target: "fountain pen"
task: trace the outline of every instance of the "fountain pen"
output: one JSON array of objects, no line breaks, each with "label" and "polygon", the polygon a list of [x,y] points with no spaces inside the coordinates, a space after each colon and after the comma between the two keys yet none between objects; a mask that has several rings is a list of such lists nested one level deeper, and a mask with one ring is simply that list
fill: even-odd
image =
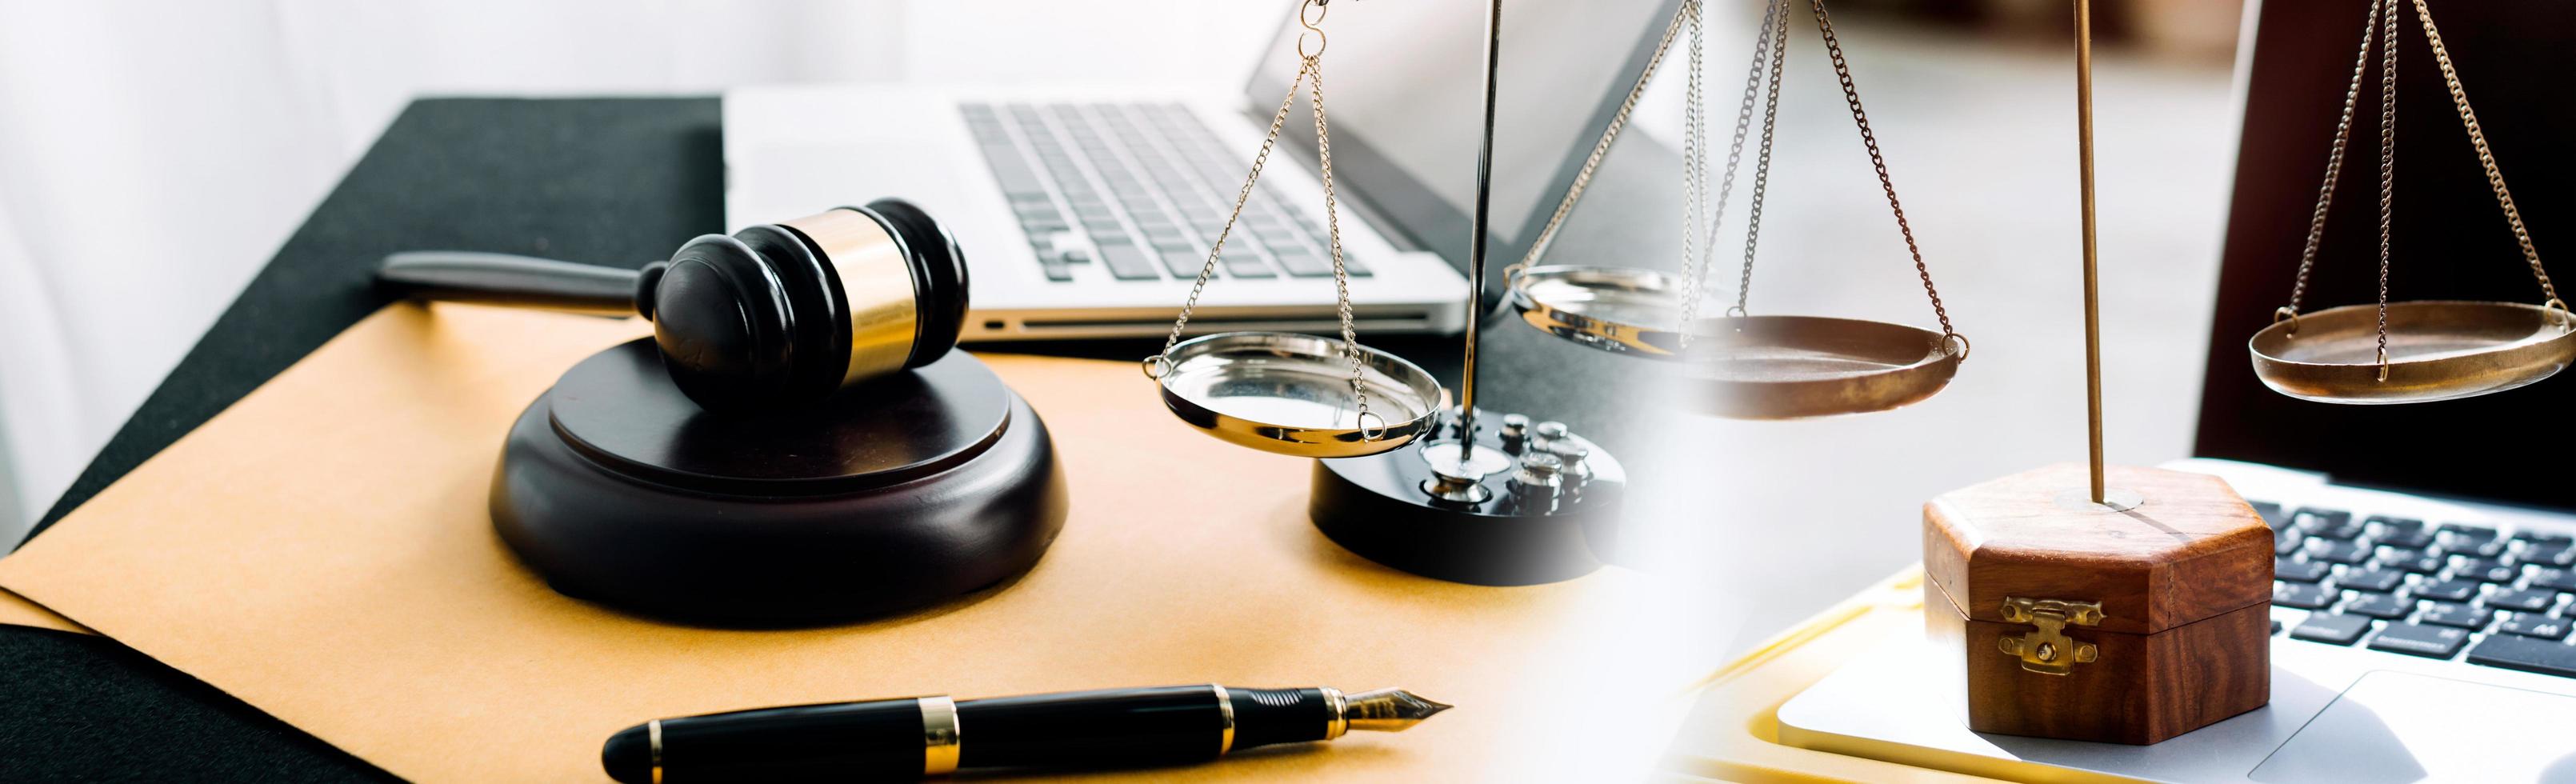
[{"label": "fountain pen", "polygon": [[604,745],[601,760],[609,776],[626,784],[686,784],[690,782],[760,780],[911,780],[948,774],[962,767],[991,768],[1135,767],[1202,762],[1256,746],[1333,740],[1351,730],[1399,732],[1449,707],[1394,688],[1346,695],[1332,688],[1252,689],[1210,684],[1093,691],[965,700],[939,696],[766,708],[652,721],[616,732]]}]

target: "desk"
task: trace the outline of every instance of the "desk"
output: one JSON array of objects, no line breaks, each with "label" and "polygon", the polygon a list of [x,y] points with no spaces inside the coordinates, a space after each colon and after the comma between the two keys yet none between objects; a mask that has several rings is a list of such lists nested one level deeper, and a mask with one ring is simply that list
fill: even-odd
[{"label": "desk", "polygon": [[[691,236],[722,230],[718,110],[714,98],[595,100],[430,100],[417,102],[396,121],[38,523],[36,535],[113,481],[385,302],[369,285],[373,267],[389,251],[427,248],[475,249],[638,264],[661,256]],[[0,629],[0,780],[84,779],[334,781],[391,777],[230,697],[106,639],[23,627]],[[1545,410],[1587,433],[1612,433],[1625,426],[1620,413],[1576,389],[1578,380],[1616,379],[1639,371],[1608,355],[1565,347],[1531,329],[1490,329],[1488,377],[1528,379],[1527,383],[1486,387],[1489,410]],[[1458,363],[1453,340],[1370,340],[1454,379]],[[1664,209],[1589,209],[1604,220],[1569,224],[1566,245],[1620,234],[1628,215],[1665,215]],[[1146,353],[1131,343],[1022,345],[1011,349],[1127,359]],[[1658,171],[1660,148],[1637,144],[1608,165]]]}]

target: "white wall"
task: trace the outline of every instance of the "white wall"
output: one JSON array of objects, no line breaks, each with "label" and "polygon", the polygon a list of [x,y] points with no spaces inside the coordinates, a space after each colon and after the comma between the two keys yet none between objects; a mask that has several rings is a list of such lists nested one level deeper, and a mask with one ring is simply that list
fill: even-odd
[{"label": "white wall", "polygon": [[217,3],[135,0],[0,0],[0,336],[0,542],[11,542],[46,508],[405,104],[422,94],[710,94],[732,84],[787,81],[1203,80],[1242,73],[1288,4],[1271,0],[1119,0],[1113,3],[1030,0],[600,0],[349,3],[336,0],[241,0]]}]

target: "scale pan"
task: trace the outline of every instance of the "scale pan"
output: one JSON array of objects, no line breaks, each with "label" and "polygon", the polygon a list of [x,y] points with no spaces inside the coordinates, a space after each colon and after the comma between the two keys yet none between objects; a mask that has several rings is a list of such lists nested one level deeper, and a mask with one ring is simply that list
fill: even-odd
[{"label": "scale pan", "polygon": [[1362,384],[1368,393],[1369,415],[1365,430],[1350,385],[1352,370],[1338,339],[1291,333],[1238,332],[1209,335],[1178,343],[1167,353],[1168,369],[1158,377],[1164,402],[1178,418],[1225,441],[1270,452],[1316,458],[1356,457],[1398,449],[1430,428],[1435,413],[1445,408],[1447,393],[1428,372],[1398,357],[1362,346]]},{"label": "scale pan", "polygon": [[2462,398],[2512,389],[2545,379],[2576,361],[2576,331],[2571,331],[2565,311],[2518,303],[2455,301],[2391,302],[2387,307],[2387,379],[2379,380],[2376,304],[2337,307],[2278,321],[2256,333],[2249,342],[2255,373],[2264,384],[2287,396],[2318,402],[2352,404],[2400,404]]},{"label": "scale pan", "polygon": [[1968,349],[1962,338],[1957,356],[1944,351],[1942,334],[1907,326],[1863,320],[1799,316],[1756,316],[1700,320],[1683,366],[1705,413],[1728,418],[1774,420],[1886,411],[1923,400],[1945,388]]},{"label": "scale pan", "polygon": [[1528,268],[1518,275],[1510,291],[1510,303],[1527,323],[1547,333],[1579,344],[1611,352],[1662,358],[1677,358],[1680,350],[1679,316],[1685,284],[1672,276],[1641,268],[1547,265]]}]

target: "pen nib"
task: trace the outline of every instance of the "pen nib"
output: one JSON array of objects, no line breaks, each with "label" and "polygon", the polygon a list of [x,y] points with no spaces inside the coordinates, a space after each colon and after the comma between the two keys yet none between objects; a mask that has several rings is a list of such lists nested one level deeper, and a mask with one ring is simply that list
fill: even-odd
[{"label": "pen nib", "polygon": [[1351,695],[1347,698],[1346,714],[1349,729],[1371,731],[1401,731],[1453,706],[1429,700],[1400,689],[1382,689]]}]

